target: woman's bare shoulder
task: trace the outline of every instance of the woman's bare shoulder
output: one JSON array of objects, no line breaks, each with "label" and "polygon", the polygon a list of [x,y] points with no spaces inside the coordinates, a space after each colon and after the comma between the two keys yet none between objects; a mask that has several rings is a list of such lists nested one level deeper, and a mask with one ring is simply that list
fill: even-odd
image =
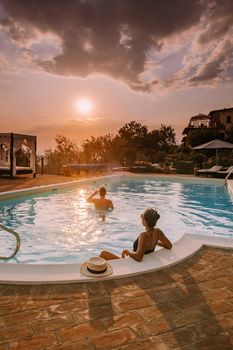
[{"label": "woman's bare shoulder", "polygon": [[143,238],[147,237],[148,233],[145,231],[144,231],[140,233],[138,237],[141,238],[139,237]]},{"label": "woman's bare shoulder", "polygon": [[162,233],[163,235],[163,231],[158,227],[154,227],[156,228],[154,230],[158,233]]}]

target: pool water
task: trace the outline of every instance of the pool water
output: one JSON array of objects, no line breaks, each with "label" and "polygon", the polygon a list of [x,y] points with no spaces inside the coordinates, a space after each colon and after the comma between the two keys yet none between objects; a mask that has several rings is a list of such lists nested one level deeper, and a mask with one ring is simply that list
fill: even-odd
[{"label": "pool water", "polygon": [[[21,238],[21,247],[16,257],[9,262],[19,263],[77,263],[99,254],[101,250],[109,250],[120,255],[121,249],[131,249],[133,242],[143,230],[140,215],[145,208],[156,208],[161,216],[158,225],[173,243],[179,239],[183,233],[210,235],[233,238],[233,201],[222,180],[183,178],[152,176],[115,176],[77,184],[72,190],[61,190],[39,195],[33,195],[13,200],[1,201],[0,206],[0,222],[18,232]],[[93,205],[86,202],[87,197],[101,186],[105,186],[107,190],[107,197],[112,199],[115,207],[114,211],[104,214],[94,210]],[[9,254],[14,247],[14,238],[0,230],[0,256]]]}]

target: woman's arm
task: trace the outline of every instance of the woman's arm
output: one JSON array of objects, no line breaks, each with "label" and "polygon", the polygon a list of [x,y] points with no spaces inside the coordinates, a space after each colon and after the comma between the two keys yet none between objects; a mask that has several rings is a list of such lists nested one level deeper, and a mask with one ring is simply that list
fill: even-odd
[{"label": "woman's arm", "polygon": [[167,249],[171,249],[172,247],[172,243],[170,241],[160,229],[158,229],[159,231],[159,239],[157,243],[157,245],[163,247]]},{"label": "woman's arm", "polygon": [[138,240],[138,244],[137,251],[135,252],[127,250],[123,250],[120,257],[125,258],[125,256],[129,256],[133,258],[135,260],[139,262],[142,261],[145,252],[146,238],[146,233],[144,232],[142,233],[141,233]]}]

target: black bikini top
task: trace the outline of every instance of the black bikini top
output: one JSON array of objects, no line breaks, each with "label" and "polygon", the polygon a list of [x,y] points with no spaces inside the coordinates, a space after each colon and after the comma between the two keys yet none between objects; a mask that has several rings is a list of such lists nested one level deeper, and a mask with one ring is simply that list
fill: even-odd
[{"label": "black bikini top", "polygon": [[[139,237],[134,241],[133,246],[133,251],[136,252],[138,247],[138,241]],[[159,239],[159,237],[156,243],[154,248],[149,250],[145,250],[144,254],[148,254],[154,252],[156,246]]]}]

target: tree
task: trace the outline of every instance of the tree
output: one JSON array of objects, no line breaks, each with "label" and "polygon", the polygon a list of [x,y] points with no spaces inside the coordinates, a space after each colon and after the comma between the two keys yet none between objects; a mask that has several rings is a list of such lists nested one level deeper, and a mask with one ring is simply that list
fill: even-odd
[{"label": "tree", "polygon": [[86,139],[82,144],[82,146],[81,159],[87,162],[88,163],[95,163],[111,161],[114,156],[113,148],[114,136],[110,134],[105,135],[97,137],[90,136],[92,137],[90,139]]},{"label": "tree", "polygon": [[46,150],[45,153],[46,172],[48,173],[55,174],[60,174],[61,170],[61,166],[67,163],[73,163],[78,162],[79,158],[79,151],[78,147],[76,143],[65,136],[61,135],[57,135],[55,138],[56,144],[55,150],[53,151],[50,149]]},{"label": "tree", "polygon": [[147,126],[141,124],[136,122],[137,121],[133,121],[129,123],[126,123],[123,127],[122,126],[118,132],[119,136],[124,139],[125,139],[130,143],[136,145],[142,141],[147,136],[148,130]]},{"label": "tree", "polygon": [[162,123],[159,132],[159,141],[158,143],[160,147],[160,150],[166,152],[172,151],[176,145],[174,128],[171,126],[167,126],[163,124]]},{"label": "tree", "polygon": [[218,131],[214,129],[204,128],[200,128],[191,130],[187,136],[187,143],[192,147],[198,146],[199,145],[213,140],[217,138],[222,138],[222,136]]},{"label": "tree", "polygon": [[141,124],[135,121],[131,121],[133,122],[127,123],[118,131],[119,138],[121,139],[121,144],[123,148],[122,150],[125,158],[129,161],[133,161],[137,159],[139,155],[143,153],[143,149],[145,148],[147,135],[148,135],[148,130],[147,126]]}]

